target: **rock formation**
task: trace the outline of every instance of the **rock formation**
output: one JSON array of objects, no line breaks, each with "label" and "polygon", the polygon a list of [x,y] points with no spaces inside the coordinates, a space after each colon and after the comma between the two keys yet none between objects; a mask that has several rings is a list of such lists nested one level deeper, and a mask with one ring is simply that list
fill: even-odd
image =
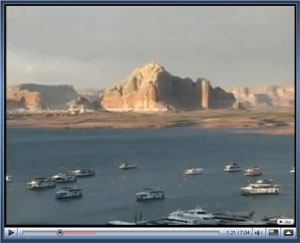
[{"label": "rock formation", "polygon": [[99,98],[98,100],[94,100],[90,97],[88,96],[81,96],[81,95],[74,99],[67,103],[69,104],[68,105],[69,109],[80,109],[82,107],[86,108],[84,109],[94,110],[98,110],[100,109]]},{"label": "rock formation", "polygon": [[285,88],[274,85],[270,86],[265,88],[260,89],[238,88],[229,89],[228,91],[234,94],[236,100],[240,102],[245,108],[269,107],[294,108],[294,88]]},{"label": "rock formation", "polygon": [[73,99],[77,98],[78,94],[77,93],[72,86],[66,85],[50,85],[28,84],[22,84],[20,85],[12,86],[8,88],[6,95],[7,95],[7,109],[16,109],[20,108],[32,110],[49,109],[63,109],[67,108],[67,103]]},{"label": "rock formation", "polygon": [[183,79],[179,77],[171,75],[165,68],[156,62],[152,62],[144,66],[135,70],[123,83],[108,90],[101,94],[101,105],[105,110],[120,111],[158,111],[179,110],[183,110],[205,108],[218,108],[231,107],[235,100],[232,94],[226,92],[220,88],[212,88],[207,80],[203,79],[199,79],[195,82],[188,78]]}]

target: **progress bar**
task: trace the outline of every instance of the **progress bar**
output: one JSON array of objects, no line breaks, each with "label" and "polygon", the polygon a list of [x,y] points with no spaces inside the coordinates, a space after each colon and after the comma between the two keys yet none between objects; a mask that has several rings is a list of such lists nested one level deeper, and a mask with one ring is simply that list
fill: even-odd
[{"label": "progress bar", "polygon": [[[153,230],[149,231],[134,231],[130,230],[132,231],[63,231],[62,236],[65,235],[117,235],[147,235],[151,234],[160,235],[194,235],[217,236],[221,233],[218,231],[167,231],[157,231]],[[57,235],[57,231],[24,231],[22,232],[23,236],[36,236]]]}]

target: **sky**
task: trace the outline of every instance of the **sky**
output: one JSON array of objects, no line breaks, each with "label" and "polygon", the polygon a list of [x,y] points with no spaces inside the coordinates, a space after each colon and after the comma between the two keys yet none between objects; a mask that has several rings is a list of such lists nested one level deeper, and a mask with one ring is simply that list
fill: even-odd
[{"label": "sky", "polygon": [[7,6],[7,85],[26,83],[55,84],[69,84],[78,89],[106,89],[124,81],[133,70],[155,60],[165,67],[171,74],[184,78],[188,77],[194,80],[200,77],[208,78],[214,86],[229,87],[260,87],[272,84],[292,86],[294,81],[294,8],[289,6],[143,6]]}]

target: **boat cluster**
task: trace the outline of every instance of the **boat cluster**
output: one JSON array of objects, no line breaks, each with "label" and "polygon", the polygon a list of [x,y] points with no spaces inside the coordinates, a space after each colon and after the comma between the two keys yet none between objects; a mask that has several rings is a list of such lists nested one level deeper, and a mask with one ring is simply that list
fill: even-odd
[{"label": "boat cluster", "polygon": [[[280,190],[278,185],[273,183],[273,179],[259,179],[258,181],[252,182],[247,185],[241,187],[240,189],[242,195],[270,195],[279,194]],[[163,191],[159,190],[155,190],[150,188],[143,189],[143,191],[136,193],[136,200],[139,201],[152,200],[156,200],[165,199],[165,195]],[[263,174],[262,168],[257,166],[250,166],[244,170],[244,175],[249,177],[253,177],[260,176]],[[231,163],[224,166],[224,172],[237,172],[242,171],[242,168],[236,163]],[[184,172],[185,175],[197,175],[202,174],[204,168],[192,168],[190,169],[186,169]],[[124,163],[118,168],[122,169],[126,169],[137,168],[136,164]],[[290,172],[293,173],[295,172]]]},{"label": "boat cluster", "polygon": [[279,216],[265,217],[260,220],[254,220],[253,218],[254,212],[250,212],[249,214],[241,214],[226,212],[219,212],[211,213],[207,211],[200,207],[195,207],[197,208],[186,210],[177,210],[172,212],[166,217],[161,218],[157,220],[146,221],[143,217],[141,212],[138,218],[136,214],[135,216],[134,222],[130,222],[119,220],[114,220],[107,223],[109,225],[277,225],[277,219],[284,218]]},{"label": "boat cluster", "polygon": [[[260,179],[255,182],[252,182],[245,186],[241,187],[241,194],[244,195],[266,195],[279,194],[279,187],[277,184],[273,184],[273,180],[271,179]],[[250,166],[244,170],[244,175],[249,177],[260,176],[263,174],[262,168],[257,166]],[[242,170],[240,166],[236,163],[230,163],[230,164],[224,166],[224,171],[229,172],[238,172]]]},{"label": "boat cluster", "polygon": [[[83,177],[92,176],[96,175],[94,171],[89,169],[78,169],[71,171],[68,173],[59,173],[54,175],[49,178],[35,178],[30,180],[27,184],[27,188],[31,190],[36,190],[48,188],[52,188],[56,186],[56,184],[74,182],[76,182],[78,177]],[[82,195],[82,190],[74,187],[63,187],[58,191],[56,193],[56,199],[78,198],[83,196]]]}]

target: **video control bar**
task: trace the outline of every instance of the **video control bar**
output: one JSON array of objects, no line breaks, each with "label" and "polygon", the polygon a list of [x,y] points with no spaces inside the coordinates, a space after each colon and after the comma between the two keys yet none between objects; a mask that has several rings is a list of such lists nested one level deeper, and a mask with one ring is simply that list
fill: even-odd
[{"label": "video control bar", "polygon": [[221,239],[282,239],[286,240],[291,239],[297,239],[297,235],[296,228],[267,228],[263,227],[251,228],[247,227],[243,228],[169,228],[118,228],[105,227],[101,228],[5,228],[5,232],[4,239],[18,239],[22,240],[27,239],[145,239]]}]

